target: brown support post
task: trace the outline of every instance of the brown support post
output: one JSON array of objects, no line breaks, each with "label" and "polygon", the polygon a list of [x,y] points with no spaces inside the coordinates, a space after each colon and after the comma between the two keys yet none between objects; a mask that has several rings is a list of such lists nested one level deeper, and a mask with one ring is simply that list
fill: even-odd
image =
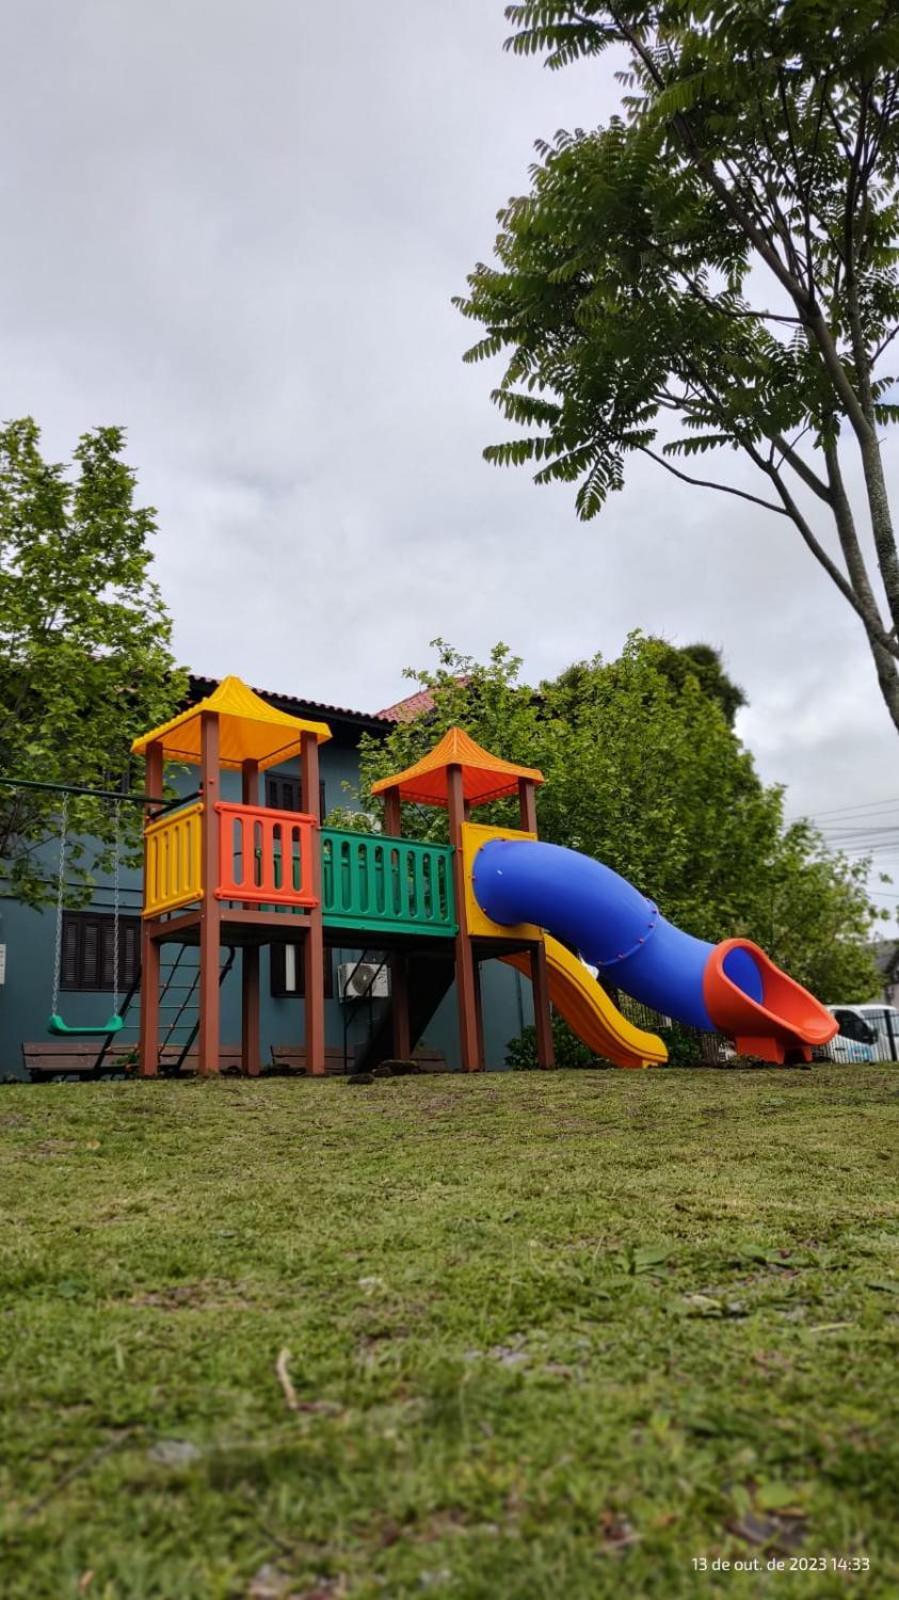
[{"label": "brown support post", "polygon": [[[241,960],[242,994],[241,1069],[244,1075],[257,1076],[260,1072],[260,946],[247,944],[243,948]],[[242,801],[244,805],[259,806],[259,769],[257,761],[245,760],[242,764]]]},{"label": "brown support post", "polygon": [[219,720],[217,714],[203,712],[201,719],[201,760],[200,781],[203,805],[202,828],[202,855],[203,889],[201,903],[199,1005],[198,1069],[201,1076],[216,1074],[220,1071],[220,946],[221,906],[215,894],[219,877],[219,819],[215,809],[219,796]]},{"label": "brown support post", "polygon": [[391,980],[391,998],[393,1025],[393,1050],[395,1058],[399,1060],[407,1060],[411,1058],[413,1047],[411,1032],[409,1001],[408,968],[406,953],[399,952],[392,957],[390,964]]},{"label": "brown support post", "polygon": [[536,1033],[537,1062],[540,1068],[553,1068],[555,1064],[548,972],[545,945],[542,940],[532,947],[530,956],[532,991]]},{"label": "brown support post", "polygon": [[[313,1075],[324,1075],[325,1069],[324,950],[321,899],[321,849],[320,826],[313,830],[312,888],[319,904],[307,913],[304,946],[305,993],[304,998],[305,1026],[305,1054],[307,1071]],[[301,736],[300,758],[302,791],[305,811],[321,823],[318,743],[314,734],[304,732]]]},{"label": "brown support post", "polygon": [[[141,931],[141,968],[139,1070],[141,1077],[157,1076],[158,1071],[159,1045],[159,1004],[160,946],[149,934],[149,919],[143,917]],[[147,748],[145,786],[147,793],[162,796],[164,782],[162,744],[154,740]],[[145,822],[150,823],[158,808],[146,807]],[[146,901],[146,876],[144,882],[144,898]],[[146,854],[144,871],[146,875]]]},{"label": "brown support post", "polygon": [[486,1068],[486,1055],[484,1041],[483,1008],[482,997],[482,973],[480,960],[474,955],[473,962],[474,984],[476,1003],[476,1011],[478,1050],[478,1060]]},{"label": "brown support post", "polygon": [[[395,1059],[404,1060],[411,1058],[413,1044],[410,1024],[407,956],[402,952],[398,952],[390,958],[391,1005],[393,1024],[392,1046]],[[396,788],[385,791],[383,802],[383,830],[386,837],[400,838],[402,833],[401,804],[399,792]]]},{"label": "brown support post", "polygon": [[[548,974],[545,946],[542,941],[531,948],[530,961],[538,1065],[542,1068],[551,1068],[555,1066],[554,1048]],[[534,781],[529,779],[519,779],[519,795],[520,827],[525,831],[537,834],[536,799],[536,787]]]},{"label": "brown support post", "polygon": [[520,826],[523,831],[537,833],[536,802],[536,787],[534,781],[530,779],[519,779],[518,787],[519,791]]},{"label": "brown support post", "polygon": [[459,764],[450,764],[447,771],[448,813],[450,842],[454,848],[453,866],[456,912],[459,928],[455,942],[455,967],[458,1001],[461,1066],[464,1071],[482,1070],[483,1062],[479,1041],[478,1002],[472,945],[468,932],[465,913],[465,887],[461,830],[465,815],[462,769]]},{"label": "brown support post", "polygon": [[400,837],[402,832],[401,819],[401,803],[398,789],[389,789],[384,793],[383,808],[383,830],[385,835],[392,837]]}]

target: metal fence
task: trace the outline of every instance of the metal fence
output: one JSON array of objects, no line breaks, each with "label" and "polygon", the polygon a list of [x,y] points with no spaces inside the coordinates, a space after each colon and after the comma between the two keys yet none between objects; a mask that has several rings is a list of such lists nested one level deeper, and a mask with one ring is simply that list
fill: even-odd
[{"label": "metal fence", "polygon": [[[826,1046],[813,1049],[813,1060],[842,1064],[887,1061],[899,1062],[899,1016],[892,1007],[875,1008],[863,1007],[864,1020],[876,1035],[874,1045],[862,1044],[839,1032]],[[673,1065],[727,1065],[737,1054],[733,1042],[724,1036],[677,1023]],[[672,1019],[607,986],[609,993],[624,1015],[637,1026],[652,1032],[672,1028]]]},{"label": "metal fence", "polygon": [[723,1035],[707,1032],[682,1023],[673,1024],[672,1019],[608,985],[604,985],[614,1002],[628,1020],[646,1031],[657,1033],[661,1030],[664,1038],[666,1030],[676,1027],[676,1046],[672,1053],[672,1065],[700,1065],[725,1066],[735,1053],[733,1046]]}]

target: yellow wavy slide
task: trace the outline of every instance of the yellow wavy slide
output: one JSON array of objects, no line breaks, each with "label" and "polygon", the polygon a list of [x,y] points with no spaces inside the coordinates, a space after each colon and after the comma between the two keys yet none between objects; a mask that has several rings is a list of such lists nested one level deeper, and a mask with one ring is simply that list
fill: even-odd
[{"label": "yellow wavy slide", "polygon": [[[545,941],[551,1002],[588,1049],[622,1067],[637,1068],[665,1063],[668,1051],[660,1038],[635,1026],[625,1018],[581,961],[556,940],[546,934]],[[525,951],[501,958],[526,976],[530,977],[530,957]]]}]

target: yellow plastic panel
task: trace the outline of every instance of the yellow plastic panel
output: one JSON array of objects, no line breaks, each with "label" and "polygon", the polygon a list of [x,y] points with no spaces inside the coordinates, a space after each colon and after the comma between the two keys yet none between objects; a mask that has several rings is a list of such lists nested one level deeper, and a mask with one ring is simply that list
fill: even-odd
[{"label": "yellow plastic panel", "polygon": [[462,839],[467,927],[470,935],[479,937],[516,938],[531,940],[543,939],[543,931],[534,924],[526,923],[511,927],[498,924],[483,911],[476,899],[472,885],[472,872],[475,858],[484,844],[493,840],[537,840],[537,835],[531,832],[491,827],[479,824],[465,823],[462,828]]},{"label": "yellow plastic panel", "polygon": [[203,892],[202,869],[202,822],[203,804],[199,802],[149,824],[145,830],[144,917],[151,917],[200,899]]},{"label": "yellow plastic panel", "polygon": [[[663,1064],[667,1059],[667,1050],[661,1039],[631,1023],[616,1007],[599,982],[593,978],[581,961],[556,940],[547,935],[545,942],[551,1002],[588,1049],[622,1067],[637,1068]],[[501,958],[529,977],[530,969],[528,953],[522,952]]]}]

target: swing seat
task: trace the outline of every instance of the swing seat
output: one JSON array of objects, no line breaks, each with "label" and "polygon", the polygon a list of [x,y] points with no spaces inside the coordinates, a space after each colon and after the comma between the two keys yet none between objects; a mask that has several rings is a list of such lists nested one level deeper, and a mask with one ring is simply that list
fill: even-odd
[{"label": "swing seat", "polygon": [[64,1037],[95,1036],[108,1036],[118,1033],[124,1026],[123,1018],[118,1013],[110,1017],[105,1024],[98,1026],[85,1025],[81,1026],[73,1026],[66,1024],[59,1014],[52,1014],[47,1025],[47,1030],[50,1035]]}]

